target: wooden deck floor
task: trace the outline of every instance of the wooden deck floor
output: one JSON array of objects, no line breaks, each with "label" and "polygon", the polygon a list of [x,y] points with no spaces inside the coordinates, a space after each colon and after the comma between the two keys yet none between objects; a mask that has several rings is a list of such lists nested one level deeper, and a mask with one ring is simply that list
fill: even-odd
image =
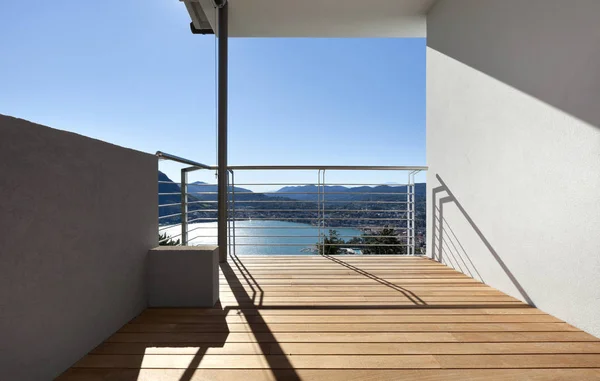
[{"label": "wooden deck floor", "polygon": [[434,261],[425,258],[360,256],[318,257],[282,257],[235,257],[221,269],[221,306],[213,309],[149,309],[145,311],[59,377],[60,381],[83,380],[131,381],[136,380],[178,381],[231,380],[255,381],[278,380],[589,380],[600,379],[600,340],[557,319]]}]

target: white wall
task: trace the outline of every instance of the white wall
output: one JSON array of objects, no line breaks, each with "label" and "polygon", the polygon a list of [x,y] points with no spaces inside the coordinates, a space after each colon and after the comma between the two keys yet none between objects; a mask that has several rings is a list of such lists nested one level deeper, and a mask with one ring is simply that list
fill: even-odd
[{"label": "white wall", "polygon": [[157,160],[155,156],[123,148],[78,135],[34,124],[23,120],[0,115],[0,288],[0,380],[51,380],[142,311],[146,307],[145,262],[148,250],[157,245]]},{"label": "white wall", "polygon": [[599,24],[600,0],[440,0],[428,14],[427,88],[427,158],[430,169],[428,175],[428,254],[511,295],[534,304],[541,309],[600,337],[600,29]]}]

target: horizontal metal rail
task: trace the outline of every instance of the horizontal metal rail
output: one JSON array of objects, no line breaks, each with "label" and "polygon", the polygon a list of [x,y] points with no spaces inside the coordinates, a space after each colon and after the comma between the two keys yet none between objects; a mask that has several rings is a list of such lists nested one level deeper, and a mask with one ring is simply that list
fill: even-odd
[{"label": "horizontal metal rail", "polygon": [[[290,192],[287,191],[283,192],[258,192],[261,194],[275,194],[285,198],[285,195],[295,195],[299,194],[304,195],[320,195],[324,194],[329,195],[341,195],[339,194],[347,195],[366,194],[363,192],[331,192],[327,191],[321,192],[310,192],[304,191]],[[394,192],[369,192],[368,195],[402,195],[404,196],[408,193]],[[245,192],[236,192],[236,195],[253,194],[257,194],[254,192]],[[213,194],[217,192],[196,192],[202,194]]]},{"label": "horizontal metal rail", "polygon": [[216,169],[212,167],[201,163],[200,163],[174,155],[166,153],[161,151],[157,151],[155,155],[159,158],[161,159],[165,159],[192,166],[204,169]]},{"label": "horizontal metal rail", "polygon": [[[417,193],[414,178],[416,173],[426,170],[426,166],[381,166],[261,165],[257,166],[229,166],[227,205],[228,213],[228,252],[242,255],[247,249],[257,253],[288,253],[418,254],[417,247],[423,248],[425,240],[424,208],[425,202],[424,193]],[[209,183],[188,184],[187,173],[198,169],[213,170],[218,168],[158,151],[158,157],[190,166],[182,169],[181,182],[159,181],[160,187],[167,184],[177,186],[180,192],[167,188],[158,194],[167,201],[158,208],[181,208],[179,212],[169,209],[160,209],[159,224],[159,233],[169,235],[165,240],[181,238],[182,244],[216,243],[218,211],[217,207],[218,199],[217,184]],[[235,173],[244,171],[273,171],[272,179],[276,180],[276,171],[315,171],[316,181],[235,182]],[[357,175],[351,175],[358,180],[361,171],[386,171],[390,173],[407,173],[407,181],[397,181],[396,175],[381,177],[382,181],[326,181],[329,174],[338,171],[355,171]]]},{"label": "horizontal metal rail", "polygon": [[363,171],[367,170],[371,171],[375,170],[380,171],[423,171],[429,168],[426,166],[359,166],[343,165],[341,166],[335,165],[281,165],[279,166],[228,166],[229,170],[237,171],[252,170],[282,170],[286,171],[291,170],[317,170],[338,171],[342,170]]}]

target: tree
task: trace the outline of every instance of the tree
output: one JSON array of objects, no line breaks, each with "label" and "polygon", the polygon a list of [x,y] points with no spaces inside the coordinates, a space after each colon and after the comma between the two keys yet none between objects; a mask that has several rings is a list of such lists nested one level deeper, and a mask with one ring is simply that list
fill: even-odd
[{"label": "tree", "polygon": [[392,228],[388,228],[387,226],[378,232],[371,232],[363,235],[363,237],[365,244],[370,246],[365,246],[363,252],[365,254],[406,254],[406,246],[401,246],[401,243],[397,236],[397,232]]},{"label": "tree", "polygon": [[176,246],[180,245],[180,239],[174,240],[169,236],[168,237],[166,232],[162,234],[159,233],[159,245],[162,246]]},{"label": "tree", "polygon": [[340,250],[340,245],[345,244],[344,240],[340,239],[337,231],[329,229],[329,236],[322,235],[322,240],[323,244],[318,243],[317,246],[319,254],[328,255],[339,254]]}]

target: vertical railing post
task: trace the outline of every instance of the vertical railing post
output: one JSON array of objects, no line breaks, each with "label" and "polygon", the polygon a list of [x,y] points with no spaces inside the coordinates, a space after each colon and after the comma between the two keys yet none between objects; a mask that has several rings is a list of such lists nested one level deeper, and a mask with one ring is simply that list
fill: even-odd
[{"label": "vertical railing post", "polygon": [[408,175],[408,180],[406,183],[406,254],[410,255],[410,240],[411,236],[410,231],[411,231],[410,226],[410,172]]},{"label": "vertical railing post", "polygon": [[410,247],[409,245],[410,250],[409,255],[415,255],[415,220],[416,216],[415,201],[415,172],[413,171],[410,175],[410,179],[409,183],[410,189],[409,196],[410,194],[410,221],[409,219],[410,225]]},{"label": "vertical railing post", "polygon": [[[227,239],[228,242],[227,247],[227,251],[229,256],[231,256],[231,217],[230,219],[231,213],[231,205],[229,197],[229,193],[228,193],[227,198],[227,217],[228,215],[227,224],[227,232],[228,230]],[[228,192],[231,187],[231,185],[229,179],[229,171],[228,173],[228,179],[227,186]]]},{"label": "vertical railing post", "polygon": [[230,247],[231,245],[230,251],[233,256],[236,256],[236,225],[235,194],[235,179],[233,170],[229,170],[231,177],[231,213],[228,217],[231,222],[232,229],[231,230],[232,239],[230,241]]},{"label": "vertical railing post", "polygon": [[322,237],[321,220],[321,209],[320,205],[321,201],[321,169],[319,169],[318,172],[317,196],[317,216],[318,232],[317,247],[317,251],[319,251],[319,246],[321,247],[319,255],[320,254],[324,254],[324,248],[321,242],[324,238]]},{"label": "vertical railing post", "polygon": [[[321,180],[322,188],[322,194],[321,192],[322,197],[321,204],[322,212],[323,226],[324,230],[324,234],[329,235],[329,230],[325,228],[326,213],[325,202],[326,183],[325,176],[325,169],[323,169],[322,172],[322,182]],[[327,253],[326,252],[325,236],[324,235],[323,242],[323,253]]]},{"label": "vertical railing post", "polygon": [[181,184],[180,182],[181,198],[180,202],[181,208],[181,245],[185,247],[188,243],[188,202],[187,179],[187,172],[186,168],[182,168],[181,171]]},{"label": "vertical railing post", "polygon": [[412,203],[411,207],[412,213],[412,224],[411,222],[412,227],[411,231],[412,245],[412,252],[414,256],[416,254],[415,250],[416,242],[415,236],[416,238],[417,230],[416,222],[417,216],[417,201],[415,198],[415,173],[413,173],[412,190],[411,198]]},{"label": "vertical railing post", "polygon": [[218,10],[218,119],[218,241],[220,262],[227,262],[227,207],[228,191],[227,187],[228,177],[227,151],[228,147],[227,138],[228,122],[227,118],[228,114],[228,5],[227,0],[220,0]]}]

